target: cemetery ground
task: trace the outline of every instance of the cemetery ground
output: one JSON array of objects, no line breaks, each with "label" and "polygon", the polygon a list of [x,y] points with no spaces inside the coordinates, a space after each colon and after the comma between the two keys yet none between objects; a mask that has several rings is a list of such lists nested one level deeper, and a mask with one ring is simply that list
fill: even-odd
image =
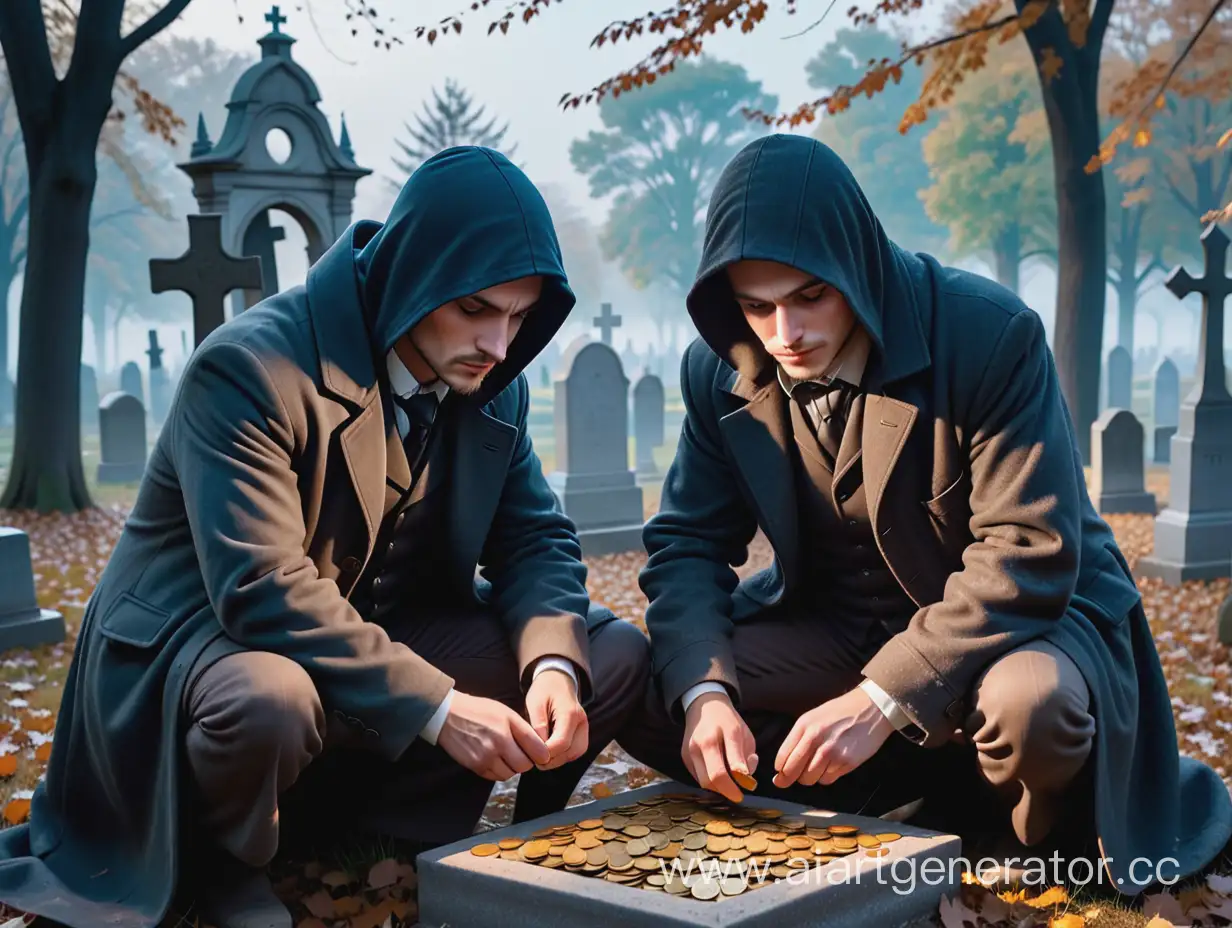
[{"label": "cemetery ground", "polygon": [[[7,654],[0,662],[0,806],[6,825],[23,821],[29,812],[29,799],[48,758],[63,681],[70,662],[75,633],[90,592],[105,564],[135,495],[135,484],[98,488],[92,473],[97,462],[97,440],[86,437],[84,455],[96,509],[72,516],[0,512],[0,522],[29,532],[40,604],[64,613],[70,638],[60,645]],[[1033,928],[1165,928],[1169,925],[1225,925],[1232,922],[1232,858],[1224,858],[1208,874],[1132,902],[1079,887],[1038,887],[995,894],[968,877],[960,895],[946,900],[928,925]],[[1232,784],[1232,683],[1228,652],[1214,633],[1216,610],[1230,588],[1227,580],[1170,588],[1155,580],[1139,580],[1171,690],[1180,751],[1206,760]],[[273,871],[277,889],[292,907],[298,928],[395,928],[416,924],[416,876],[409,856],[397,843],[373,840],[276,859]],[[591,596],[643,628],[644,599],[636,583],[645,555],[635,552],[589,559]],[[574,805],[656,781],[659,777],[612,747],[602,754],[570,801]],[[1153,534],[1149,515],[1107,516],[1131,565],[1152,549]],[[480,828],[509,824],[515,782],[497,785]],[[769,547],[759,535],[741,574],[768,564]],[[1167,471],[1152,467],[1147,482],[1163,507],[1167,498]],[[192,912],[176,912],[165,921],[165,928],[206,927]],[[546,472],[553,467],[550,445],[535,437]],[[15,913],[0,910],[0,928],[24,924]],[[0,430],[0,462],[7,462],[11,436]],[[646,515],[657,506],[657,487],[646,487]],[[662,469],[670,459],[670,446],[655,454]]]}]

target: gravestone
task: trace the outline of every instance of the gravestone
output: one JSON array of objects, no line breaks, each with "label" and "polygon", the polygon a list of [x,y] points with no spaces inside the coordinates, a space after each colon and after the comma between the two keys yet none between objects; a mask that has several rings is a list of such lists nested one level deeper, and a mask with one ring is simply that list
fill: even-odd
[{"label": "gravestone", "polygon": [[135,397],[123,391],[115,391],[103,398],[99,408],[101,457],[96,478],[100,484],[128,483],[140,480],[144,471],[147,457],[146,414],[143,404]]},{"label": "gravestone", "polygon": [[138,365],[131,361],[125,363],[121,369],[119,391],[134,397],[144,406],[144,389],[141,371]]},{"label": "gravestone", "polygon": [[1090,496],[1100,514],[1123,513],[1156,513],[1156,501],[1153,494],[1144,490],[1144,429],[1131,411],[1124,408],[1108,407],[1092,426],[1092,484]]},{"label": "gravestone", "polygon": [[58,643],[65,639],[65,623],[61,614],[53,610],[40,608],[37,602],[29,540],[25,532],[9,527],[0,527],[0,651]]},{"label": "gravestone", "polygon": [[615,328],[621,327],[622,321],[620,316],[611,314],[612,307],[610,303],[602,303],[600,309],[600,315],[593,320],[594,326],[600,329],[602,344],[610,347],[612,343],[612,334]]},{"label": "gravestone", "polygon": [[1132,396],[1133,362],[1130,353],[1122,346],[1115,346],[1109,354],[1106,363],[1106,408],[1132,409]]},{"label": "gravestone", "polygon": [[1180,383],[1179,372],[1175,364],[1165,356],[1158,363],[1152,372],[1153,388],[1153,401],[1152,412],[1154,435],[1154,462],[1163,464],[1170,463],[1170,444],[1172,435],[1176,433],[1179,422],[1180,396]]},{"label": "gravestone", "polygon": [[636,476],[639,483],[652,482],[660,477],[654,457],[654,450],[665,441],[665,400],[663,384],[660,378],[645,371],[635,385],[633,392],[633,411],[635,438]]},{"label": "gravestone", "polygon": [[95,368],[82,363],[80,371],[80,397],[79,414],[83,430],[92,434],[98,432],[98,408],[100,398]]},{"label": "gravestone", "polygon": [[187,251],[177,259],[150,259],[149,264],[152,293],[183,291],[192,299],[194,327],[194,345],[199,345],[209,333],[225,322],[225,299],[230,292],[239,289],[262,290],[261,260],[257,257],[235,257],[223,251],[221,233],[221,214],[201,215],[188,215],[190,245]]},{"label": "gravestone", "polygon": [[[680,851],[674,867],[651,855],[645,885],[666,884],[656,892],[638,885],[641,857],[627,870],[596,873],[607,868],[589,859],[573,873],[569,864],[554,864],[545,849],[503,856],[491,851],[505,841],[521,850],[546,829],[575,828],[586,819],[618,827],[642,809],[687,802],[704,792],[669,781],[617,794],[522,823],[477,834],[417,856],[419,924],[426,928],[487,928],[498,925],[556,928],[654,928],[798,926],[802,928],[890,928],[935,916],[943,898],[958,894],[963,870],[961,838],[906,824],[747,795],[738,807],[754,834],[759,824],[792,828],[848,825],[863,834],[894,834],[874,852],[862,846],[844,855],[798,855],[799,866],[768,873],[760,862],[682,859],[697,852]],[[612,853],[623,835],[609,831],[614,837],[592,851],[608,862]]]},{"label": "gravestone", "polygon": [[556,379],[554,401],[555,471],[547,477],[566,514],[575,522],[584,554],[595,555],[640,549],[643,520],[643,496],[628,462],[628,383],[614,349],[584,336],[575,339],[561,360],[563,377]]},{"label": "gravestone", "polygon": [[1201,235],[1206,270],[1202,278],[1194,279],[1181,266],[1171,271],[1164,284],[1180,299],[1194,292],[1202,294],[1202,323],[1194,385],[1181,404],[1179,429],[1171,444],[1169,505],[1155,518],[1154,553],[1138,560],[1137,571],[1140,576],[1160,578],[1173,585],[1192,579],[1208,580],[1228,576],[1232,570],[1227,553],[1232,549],[1232,419],[1232,396],[1229,392],[1223,350],[1223,320],[1225,299],[1232,294],[1232,279],[1227,276],[1228,237],[1212,222]]},{"label": "gravestone", "polygon": [[279,292],[275,246],[276,242],[285,240],[286,232],[285,228],[271,224],[269,209],[253,219],[245,233],[243,243],[243,254],[258,257],[261,262],[263,285],[257,299],[267,298]]},{"label": "gravestone", "polygon": [[171,395],[171,385],[167,371],[162,362],[163,349],[159,346],[157,331],[151,328],[148,332],[149,346],[145,352],[149,359],[150,417],[156,428],[160,428],[165,421],[169,410]]}]

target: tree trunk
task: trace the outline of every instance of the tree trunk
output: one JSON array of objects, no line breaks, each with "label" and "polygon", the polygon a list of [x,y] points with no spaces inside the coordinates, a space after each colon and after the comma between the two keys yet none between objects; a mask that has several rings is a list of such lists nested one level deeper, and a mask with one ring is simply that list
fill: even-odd
[{"label": "tree trunk", "polygon": [[9,346],[8,333],[9,328],[8,303],[13,283],[16,278],[16,268],[6,262],[0,265],[0,428],[6,424],[7,415],[12,406],[12,397],[11,386],[8,375]]},{"label": "tree trunk", "polygon": [[1038,61],[1043,54],[1042,48],[1051,47],[1063,57],[1061,72],[1050,78],[1039,75],[1051,139],[1057,206],[1058,279],[1053,348],[1059,379],[1074,424],[1079,451],[1085,464],[1090,462],[1090,430],[1098,414],[1107,267],[1106,199],[1102,169],[1087,174],[1084,166],[1099,152],[1098,73],[1103,28],[1112,3],[1099,0],[1092,18],[1101,24],[1089,29],[1085,46],[1076,49],[1071,43],[1055,6],[1025,33]]},{"label": "tree trunk", "polygon": [[110,83],[56,87],[60,114],[43,139],[26,139],[30,171],[30,203],[27,258],[21,303],[13,459],[0,508],[71,512],[92,506],[81,461],[80,422],[80,365],[83,337],[83,305],[91,205],[97,177],[95,158],[97,140],[110,105]]},{"label": "tree trunk", "polygon": [[1020,281],[1021,230],[1018,222],[1012,222],[999,232],[993,243],[994,260],[996,277],[998,282],[1015,293],[1019,293]]},{"label": "tree trunk", "polygon": [[1117,344],[1125,348],[1132,358],[1134,354],[1134,333],[1136,317],[1136,303],[1138,291],[1138,284],[1135,269],[1131,268],[1128,274],[1123,274],[1116,283],[1116,291],[1118,303],[1118,333]]}]

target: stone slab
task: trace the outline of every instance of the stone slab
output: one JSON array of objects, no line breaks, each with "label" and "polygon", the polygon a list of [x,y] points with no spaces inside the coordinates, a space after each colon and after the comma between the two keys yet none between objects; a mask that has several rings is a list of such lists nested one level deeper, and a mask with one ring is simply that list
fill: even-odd
[{"label": "stone slab", "polygon": [[18,648],[31,648],[46,644],[59,643],[65,639],[66,630],[63,615],[53,610],[40,608],[37,602],[28,536],[22,530],[0,526],[0,651]]},{"label": "stone slab", "polygon": [[1154,549],[1152,554],[1139,559],[1135,567],[1136,576],[1162,579],[1166,584],[1177,585],[1192,580],[1208,581],[1232,576],[1232,564],[1225,553],[1232,544],[1232,512],[1198,513],[1179,512],[1170,506],[1159,513],[1155,521]]},{"label": "stone slab", "polygon": [[1102,493],[1097,496],[1095,502],[1097,510],[1100,514],[1155,514],[1157,510],[1157,502],[1154,493],[1143,491],[1142,492]]},{"label": "stone slab", "polygon": [[941,898],[958,892],[961,879],[961,839],[885,820],[830,812],[766,798],[746,796],[744,806],[776,808],[818,824],[853,824],[868,832],[893,831],[903,836],[882,859],[855,854],[779,883],[711,903],[623,886],[561,870],[552,870],[525,863],[471,855],[470,847],[511,837],[525,838],[539,828],[576,822],[656,794],[703,792],[677,783],[662,783],[577,806],[523,824],[485,832],[418,856],[420,924],[425,928],[489,928],[496,925],[547,928],[689,928],[727,926],[731,928],[866,928],[893,928],[937,912]]},{"label": "stone slab", "polygon": [[639,523],[620,526],[578,530],[578,534],[583,556],[588,557],[642,550],[643,544],[642,540],[643,524]]}]

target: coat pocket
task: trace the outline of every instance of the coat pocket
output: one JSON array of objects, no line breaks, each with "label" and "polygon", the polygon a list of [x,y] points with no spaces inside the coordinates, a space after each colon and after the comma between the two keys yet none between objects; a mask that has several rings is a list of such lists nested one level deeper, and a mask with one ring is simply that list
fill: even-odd
[{"label": "coat pocket", "polygon": [[124,592],[108,607],[99,624],[100,633],[108,639],[137,648],[147,649],[159,646],[174,628],[173,615],[137,598],[130,593]]},{"label": "coat pocket", "polygon": [[1106,544],[1099,548],[1089,569],[1091,574],[1072,597],[1071,605],[1090,617],[1097,618],[1110,627],[1120,626],[1141,600],[1141,595],[1122,556],[1112,545]]}]

